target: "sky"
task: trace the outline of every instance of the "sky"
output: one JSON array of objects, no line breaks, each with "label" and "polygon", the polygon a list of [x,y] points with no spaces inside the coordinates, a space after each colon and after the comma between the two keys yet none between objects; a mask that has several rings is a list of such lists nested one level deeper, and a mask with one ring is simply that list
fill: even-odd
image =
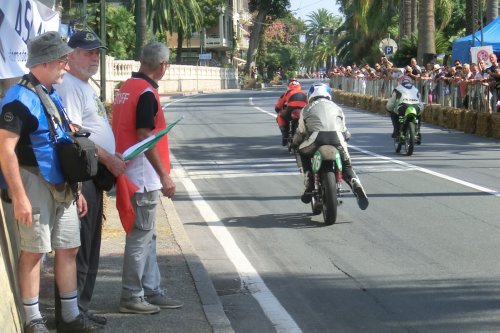
[{"label": "sky", "polygon": [[338,8],[339,7],[336,3],[336,0],[290,0],[291,5],[290,9],[295,15],[303,19],[303,20],[307,20],[307,16],[312,12],[314,12],[322,8],[326,9],[335,15],[340,15]]}]

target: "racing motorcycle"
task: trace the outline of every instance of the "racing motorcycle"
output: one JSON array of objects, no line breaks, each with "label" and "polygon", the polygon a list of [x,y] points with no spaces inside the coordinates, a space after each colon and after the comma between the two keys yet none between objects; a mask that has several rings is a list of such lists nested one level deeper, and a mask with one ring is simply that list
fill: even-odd
[{"label": "racing motorcycle", "polygon": [[318,148],[312,158],[312,168],[314,187],[312,192],[311,207],[314,215],[318,215],[322,213],[326,225],[331,225],[336,222],[338,206],[342,204],[343,193],[350,191],[342,189],[342,163],[339,151],[334,146],[328,145],[323,145]]},{"label": "racing motorcycle", "polygon": [[394,145],[396,153],[400,153],[403,146],[407,156],[411,156],[413,153],[415,145],[420,145],[420,127],[418,115],[418,109],[412,105],[407,105],[403,114],[404,115],[399,115],[399,133],[394,139]]}]

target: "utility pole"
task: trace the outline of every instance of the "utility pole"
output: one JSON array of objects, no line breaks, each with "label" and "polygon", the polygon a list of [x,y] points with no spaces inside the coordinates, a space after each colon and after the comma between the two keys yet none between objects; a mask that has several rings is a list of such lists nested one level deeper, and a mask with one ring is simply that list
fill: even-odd
[{"label": "utility pole", "polygon": [[[106,101],[106,78],[107,80],[106,71],[106,49],[100,48],[100,76],[101,80],[100,85],[100,96],[102,101]],[[101,35],[100,38],[103,45],[106,45],[106,20],[105,16],[106,8],[106,0],[100,0],[100,31]]]}]

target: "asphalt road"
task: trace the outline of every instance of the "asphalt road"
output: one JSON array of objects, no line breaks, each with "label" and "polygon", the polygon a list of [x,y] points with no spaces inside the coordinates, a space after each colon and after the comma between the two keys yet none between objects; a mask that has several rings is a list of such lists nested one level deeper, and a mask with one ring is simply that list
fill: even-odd
[{"label": "asphalt road", "polygon": [[184,118],[170,133],[170,147],[174,157],[174,176],[179,189],[173,201],[192,243],[211,277],[235,332],[475,332],[500,332],[500,326],[500,193],[499,141],[423,125],[423,145],[416,147],[414,155],[409,157],[393,153],[390,118],[345,107],[348,126],[353,136],[349,143],[352,161],[369,195],[370,205],[366,211],[359,210],[351,193],[346,195],[335,226],[324,226],[321,216],[312,216],[309,206],[301,203],[302,179],[292,158],[280,143],[279,131],[274,118],[274,104],[282,91],[275,89],[198,95],[176,100],[167,107],[167,122],[183,114]]}]

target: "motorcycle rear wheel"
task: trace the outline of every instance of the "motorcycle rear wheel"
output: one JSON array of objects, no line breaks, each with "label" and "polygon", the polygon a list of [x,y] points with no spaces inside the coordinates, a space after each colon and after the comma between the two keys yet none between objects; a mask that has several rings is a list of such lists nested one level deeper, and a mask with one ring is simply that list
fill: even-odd
[{"label": "motorcycle rear wheel", "polygon": [[290,121],[290,126],[289,124],[290,130],[287,142],[288,144],[288,149],[289,153],[293,154],[295,151],[295,149],[293,147],[293,138],[295,134],[297,126],[298,126],[298,121]]},{"label": "motorcycle rear wheel", "polygon": [[332,169],[327,171],[322,171],[321,176],[321,180],[323,188],[322,194],[323,208],[323,217],[326,225],[331,225],[336,222],[337,214],[337,207],[338,203],[337,198],[337,190],[335,174]]}]

